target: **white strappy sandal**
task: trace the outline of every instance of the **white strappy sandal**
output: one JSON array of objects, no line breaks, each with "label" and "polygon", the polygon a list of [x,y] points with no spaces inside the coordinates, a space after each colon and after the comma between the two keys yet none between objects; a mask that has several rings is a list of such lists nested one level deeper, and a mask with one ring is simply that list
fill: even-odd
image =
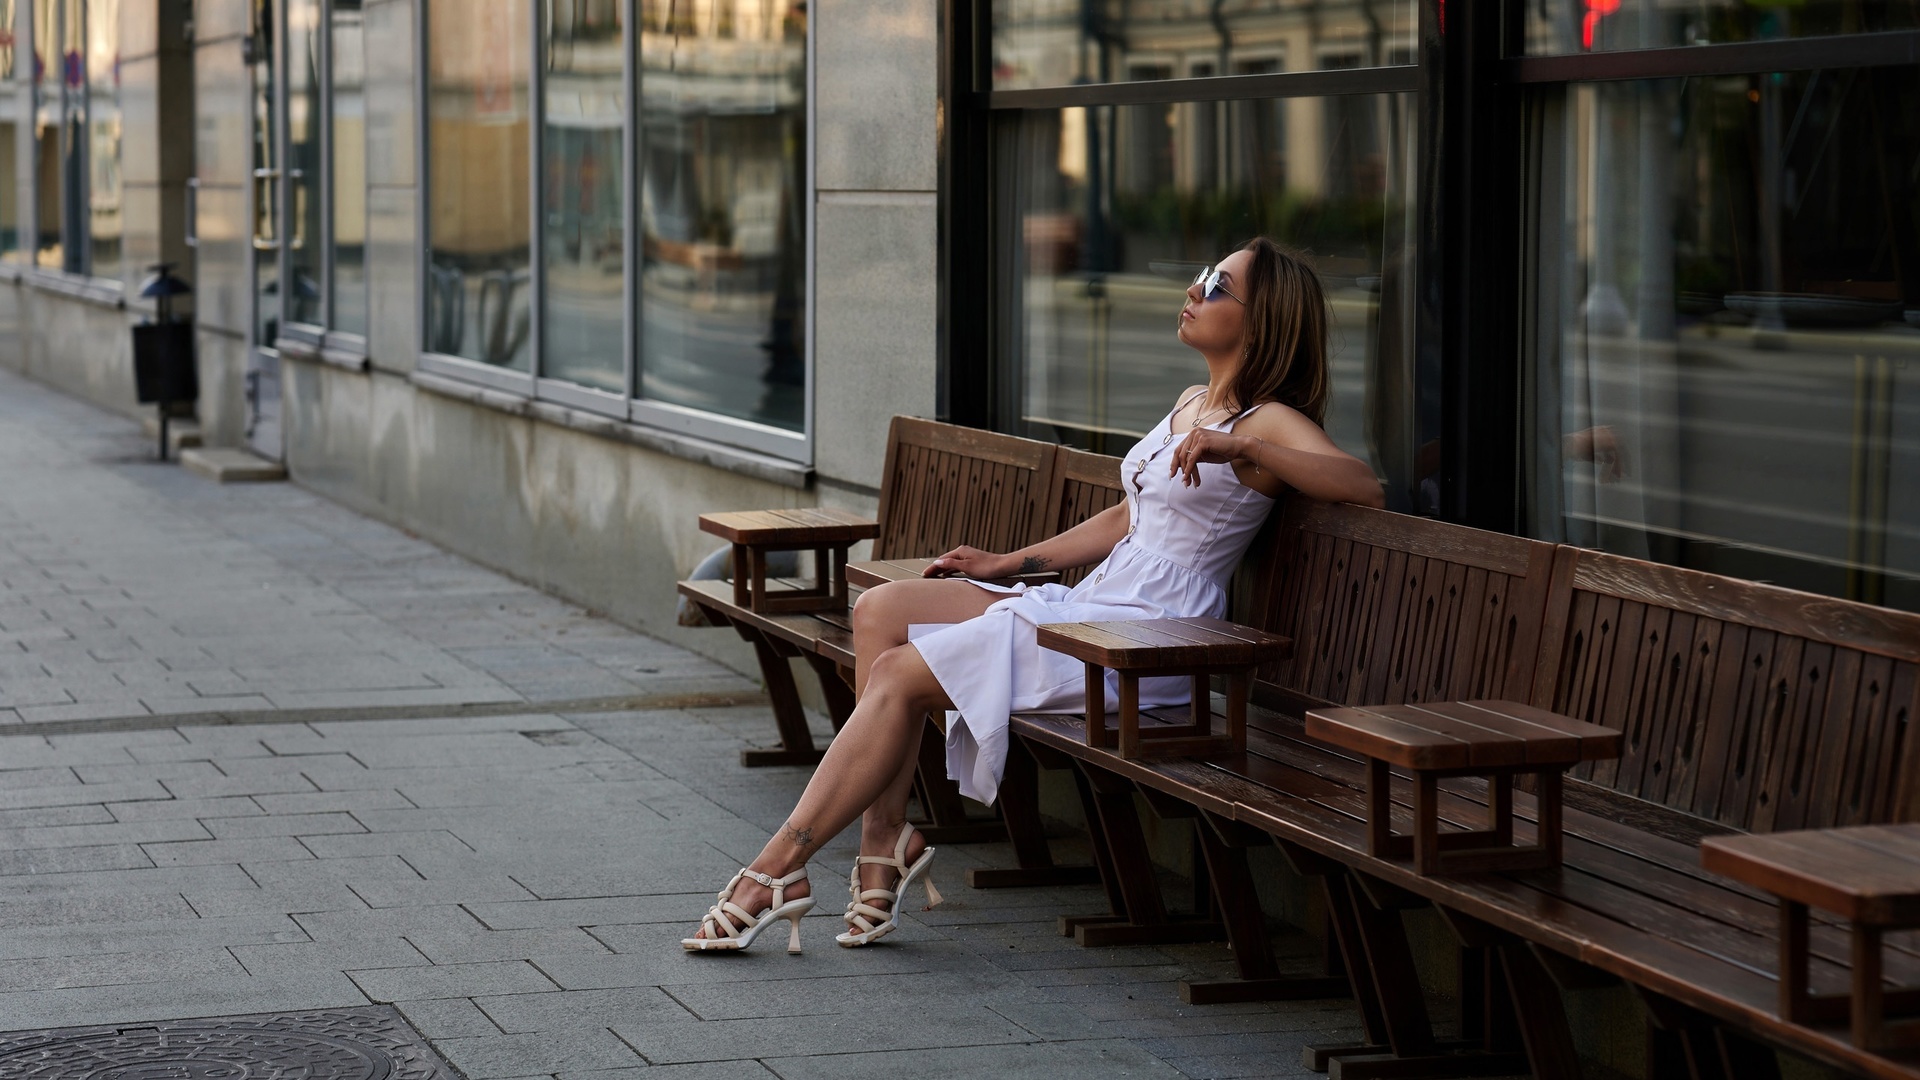
[{"label": "white strappy sandal", "polygon": [[[905,863],[905,854],[914,829],[910,826],[902,828],[893,857],[858,855],[850,880],[850,902],[844,916],[850,930],[837,936],[836,941],[843,947],[863,946],[888,934],[898,926],[899,899],[916,879],[924,878],[928,910],[939,904],[942,898],[932,882],[930,868],[936,849],[929,845],[910,867]],[[862,890],[860,882],[860,867],[866,864],[890,865],[896,872],[895,889],[876,888]],[[874,901],[884,902],[889,906],[885,910],[872,906]]]},{"label": "white strappy sandal", "polygon": [[[789,901],[784,900],[784,888],[807,878],[806,866],[802,867],[780,879],[743,867],[718,895],[718,902],[702,917],[702,928],[706,936],[683,938],[683,948],[690,951],[726,950],[737,951],[749,948],[762,930],[779,919],[789,920],[791,929],[787,952],[798,955],[802,950],[800,939],[800,919],[815,906],[815,898],[808,896]],[[744,876],[773,890],[772,904],[756,916],[730,901],[734,889]]]}]

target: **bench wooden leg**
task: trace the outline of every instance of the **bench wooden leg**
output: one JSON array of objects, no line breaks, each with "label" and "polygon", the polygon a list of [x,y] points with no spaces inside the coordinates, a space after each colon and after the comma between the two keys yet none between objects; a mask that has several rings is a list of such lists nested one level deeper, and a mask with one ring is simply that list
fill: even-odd
[{"label": "bench wooden leg", "polygon": [[805,658],[818,676],[833,728],[836,733],[842,729],[855,705],[855,697],[849,680],[843,676],[843,669],[829,658],[816,654],[807,654]]},{"label": "bench wooden leg", "polygon": [[1346,1080],[1382,1080],[1386,1078],[1504,1076],[1525,1073],[1527,1066],[1525,1054],[1489,1050],[1478,1040],[1436,1040],[1399,909],[1375,905],[1355,883],[1359,875],[1343,869],[1327,875],[1329,903],[1343,906],[1344,933],[1360,940],[1359,959],[1365,968],[1351,968],[1368,1042],[1354,1045],[1306,1047],[1303,1056],[1306,1067]]},{"label": "bench wooden leg", "polygon": [[781,742],[779,748],[749,748],[741,751],[741,764],[747,767],[782,765],[816,765],[824,755],[824,750],[815,747],[787,657],[798,654],[798,650],[750,627],[735,624],[736,631],[754,647],[774,714],[774,718]]},{"label": "bench wooden leg", "polygon": [[[1351,988],[1344,974],[1325,973],[1318,976],[1283,977],[1272,951],[1272,945],[1247,861],[1246,849],[1253,841],[1235,824],[1206,813],[1198,824],[1199,840],[1210,885],[1220,910],[1240,977],[1237,981],[1197,982],[1183,980],[1180,984],[1180,998],[1191,1005],[1274,1000],[1301,1000],[1350,996]],[[1256,842],[1265,844],[1264,834]]]},{"label": "bench wooden leg", "polygon": [[1571,1030],[1560,991],[1528,943],[1516,940],[1499,946],[1498,953],[1517,1015],[1529,1065],[1536,1080],[1579,1080],[1580,1072]]},{"label": "bench wooden leg", "polygon": [[1699,1011],[1630,983],[1631,987],[1646,1007],[1648,1028],[1648,1060],[1646,1074],[1649,1080],[1781,1080],[1778,1056],[1773,1050],[1729,1029]]},{"label": "bench wooden leg", "polygon": [[1208,919],[1173,919],[1167,910],[1140,823],[1132,782],[1121,777],[1076,762],[1076,776],[1086,785],[1082,788],[1098,866],[1112,906],[1112,914],[1101,916],[1063,916],[1059,923],[1063,934],[1071,934],[1082,946],[1149,945],[1219,940],[1225,932],[1219,922]]},{"label": "bench wooden leg", "polygon": [[944,735],[929,717],[922,735],[914,791],[925,818],[912,823],[931,845],[985,843],[1003,840],[1006,836],[1005,826],[999,820],[975,820],[968,813],[966,800],[959,794],[956,784],[947,777]]},{"label": "bench wooden leg", "polygon": [[1008,838],[1015,852],[1015,868],[971,868],[966,875],[970,887],[989,888],[1089,884],[1099,881],[1098,869],[1092,865],[1068,866],[1055,865],[1040,817],[1038,763],[1024,740],[1014,736],[1010,741],[998,802]]}]

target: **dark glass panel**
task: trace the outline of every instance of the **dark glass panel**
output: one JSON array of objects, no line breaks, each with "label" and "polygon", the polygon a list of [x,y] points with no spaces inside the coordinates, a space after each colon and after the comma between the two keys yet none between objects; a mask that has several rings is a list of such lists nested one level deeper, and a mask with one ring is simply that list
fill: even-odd
[{"label": "dark glass panel", "polygon": [[1417,5],[1409,0],[1235,0],[1198,4],[1183,0],[994,0],[992,15],[993,89],[1005,90],[1133,80],[1213,76],[1228,73],[1316,71],[1339,66],[1381,66],[1408,63],[1417,29]]},{"label": "dark glass panel", "polygon": [[1920,81],[1913,69],[1872,69],[1583,85],[1542,107],[1538,270],[1532,334],[1528,517],[1534,535],[1912,609],[1920,607],[1920,305]]},{"label": "dark glass panel", "polygon": [[1530,56],[1787,39],[1878,31],[1920,29],[1920,3],[1915,0],[1586,0],[1527,0],[1526,51]]}]

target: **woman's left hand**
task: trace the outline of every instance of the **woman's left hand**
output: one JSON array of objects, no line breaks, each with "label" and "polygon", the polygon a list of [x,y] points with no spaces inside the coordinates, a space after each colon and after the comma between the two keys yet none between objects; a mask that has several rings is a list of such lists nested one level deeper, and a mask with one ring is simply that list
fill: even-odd
[{"label": "woman's left hand", "polygon": [[1172,457],[1169,476],[1185,473],[1182,479],[1183,486],[1194,486],[1200,483],[1198,465],[1204,463],[1229,463],[1245,456],[1252,440],[1214,429],[1201,427],[1193,429],[1182,442]]}]

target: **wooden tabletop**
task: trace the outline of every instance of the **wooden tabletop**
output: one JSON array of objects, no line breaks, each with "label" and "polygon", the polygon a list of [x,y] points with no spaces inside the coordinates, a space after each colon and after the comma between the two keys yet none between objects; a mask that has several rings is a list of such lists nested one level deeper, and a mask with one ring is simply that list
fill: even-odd
[{"label": "wooden tabletop", "polygon": [[1910,924],[1920,919],[1920,824],[1853,827],[1711,837],[1701,843],[1701,857],[1704,868],[1764,889],[1772,893],[1852,919],[1876,925]]},{"label": "wooden tabletop", "polygon": [[850,543],[878,536],[879,523],[851,512],[833,508],[798,508],[782,510],[761,510],[703,514],[698,518],[701,529],[736,544],[751,545]]},{"label": "wooden tabletop", "polygon": [[[933,562],[933,558],[904,558],[849,563],[846,568],[847,580],[850,586],[864,589],[899,580],[922,579],[926,567]],[[1008,585],[1021,582],[1031,585],[1059,581],[1059,572],[1047,571],[1039,573],[988,579],[991,583]],[[963,576],[957,576],[959,580],[971,580]]]},{"label": "wooden tabletop", "polygon": [[1513,701],[1478,700],[1461,702],[1317,709],[1306,712],[1307,735],[1394,764],[1414,769],[1571,765],[1584,760],[1617,757],[1621,749],[1621,733]]},{"label": "wooden tabletop", "polygon": [[1213,618],[1182,618],[1178,619],[1042,624],[1036,628],[1039,645],[1119,672],[1137,668],[1198,667],[1250,667],[1287,658],[1292,652],[1292,639]]}]

